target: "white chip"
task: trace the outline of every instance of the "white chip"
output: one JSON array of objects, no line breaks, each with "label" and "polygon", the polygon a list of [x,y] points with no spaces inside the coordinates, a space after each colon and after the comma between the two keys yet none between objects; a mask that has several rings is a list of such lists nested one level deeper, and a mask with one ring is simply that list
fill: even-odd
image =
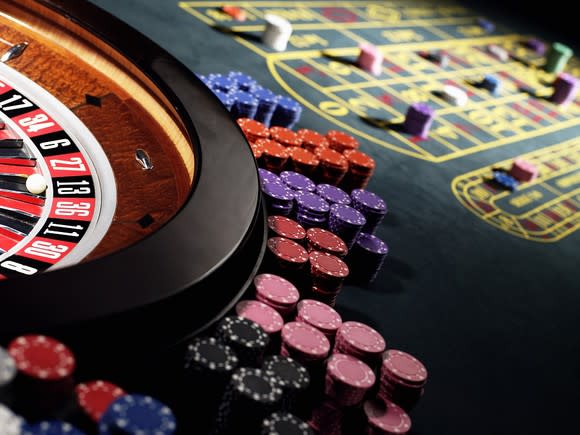
[{"label": "white chip", "polygon": [[452,104],[456,106],[465,106],[468,101],[468,97],[467,93],[463,90],[455,86],[449,85],[445,85],[443,89],[443,96],[445,100]]},{"label": "white chip", "polygon": [[265,14],[264,18],[266,22],[266,26],[262,36],[262,40],[265,45],[274,50],[280,52],[286,50],[288,42],[292,33],[292,26],[290,22],[284,18],[280,16],[272,14]]},{"label": "white chip", "polygon": [[22,418],[14,414],[10,409],[0,403],[0,435],[20,435],[22,430],[23,420]]},{"label": "white chip", "polygon": [[509,59],[509,55],[508,51],[504,49],[504,48],[494,44],[491,44],[487,46],[487,51],[494,57],[502,62],[507,62]]},{"label": "white chip", "polygon": [[26,181],[26,187],[29,192],[33,194],[40,194],[44,192],[47,188],[47,182],[44,176],[36,173],[29,176]]}]

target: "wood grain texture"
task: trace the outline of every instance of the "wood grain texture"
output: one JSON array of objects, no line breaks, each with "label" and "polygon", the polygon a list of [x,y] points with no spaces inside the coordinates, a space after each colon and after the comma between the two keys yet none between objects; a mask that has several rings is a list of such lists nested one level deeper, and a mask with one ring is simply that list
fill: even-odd
[{"label": "wood grain texture", "polygon": [[[105,151],[114,172],[117,186],[117,206],[111,228],[100,244],[87,258],[103,256],[134,243],[155,231],[172,217],[180,208],[190,193],[194,170],[193,152],[183,126],[176,111],[164,98],[162,92],[120,54],[91,34],[60,16],[39,6],[32,0],[0,0],[0,38],[13,44],[26,41],[30,44],[23,56],[11,62],[10,66],[37,83],[70,108],[95,136]],[[135,152],[139,147],[149,154],[154,166],[153,170],[145,171],[135,158]],[[85,103],[87,94],[101,98],[101,107]],[[147,215],[152,218],[152,222],[144,228],[138,221]]]}]

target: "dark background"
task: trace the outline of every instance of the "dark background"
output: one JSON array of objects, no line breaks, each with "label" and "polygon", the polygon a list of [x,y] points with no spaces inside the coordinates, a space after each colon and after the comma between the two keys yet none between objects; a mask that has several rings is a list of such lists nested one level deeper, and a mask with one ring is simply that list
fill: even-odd
[{"label": "dark background", "polygon": [[[468,435],[577,433],[577,409],[580,404],[580,342],[579,338],[580,286],[580,234],[576,233],[557,243],[545,244],[529,242],[495,229],[476,218],[456,201],[450,191],[450,182],[455,176],[542,147],[541,138],[511,147],[502,147],[439,165],[435,165],[365,144],[361,148],[376,159],[378,169],[369,187],[387,200],[391,211],[377,233],[389,244],[391,252],[384,269],[370,288],[346,287],[339,299],[339,310],[345,319],[361,320],[374,326],[385,336],[390,347],[406,350],[424,360],[431,374],[423,400],[412,414],[415,434],[449,434]],[[177,0],[93,0],[161,45],[195,72],[204,73],[234,70],[246,71],[267,87],[283,92],[266,70],[264,60],[224,35],[214,31],[177,7]],[[564,9],[565,2],[537,7],[526,1],[466,2],[493,21],[500,22],[518,31],[572,44],[578,40],[577,13]],[[325,131],[333,126],[306,109],[299,126]],[[551,138],[550,144],[578,135],[579,131],[570,130]]]}]

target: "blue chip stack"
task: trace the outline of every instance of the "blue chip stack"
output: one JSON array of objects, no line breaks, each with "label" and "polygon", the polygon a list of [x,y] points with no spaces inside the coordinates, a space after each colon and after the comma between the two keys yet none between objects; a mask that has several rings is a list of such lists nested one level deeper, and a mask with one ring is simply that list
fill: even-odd
[{"label": "blue chip stack", "polygon": [[289,97],[282,97],[278,100],[278,104],[272,117],[270,125],[275,126],[282,126],[291,129],[296,125],[300,118],[302,111],[302,106],[295,100]]},{"label": "blue chip stack", "polygon": [[316,227],[324,227],[326,224],[330,207],[326,201],[315,193],[306,191],[300,191],[295,194],[296,210],[296,221],[306,229]]},{"label": "blue chip stack", "polygon": [[321,183],[317,185],[316,189],[316,193],[324,199],[331,205],[335,204],[350,205],[351,203],[351,199],[349,195],[343,190],[335,186],[328,184]]},{"label": "blue chip stack", "polygon": [[502,187],[514,191],[518,189],[519,183],[514,177],[502,171],[493,171],[493,177],[494,181]]},{"label": "blue chip stack", "polygon": [[216,74],[212,76],[211,81],[212,89],[220,91],[229,94],[235,92],[238,88],[236,80],[230,77],[227,77],[220,74]]},{"label": "blue chip stack", "polygon": [[241,72],[237,71],[232,71],[228,73],[228,77],[236,81],[238,89],[249,93],[253,92],[257,85],[257,81],[250,76]]},{"label": "blue chip stack", "polygon": [[366,219],[362,213],[352,207],[340,204],[333,204],[330,208],[328,227],[331,231],[342,239],[350,250],[356,241],[362,229],[366,223]]},{"label": "blue chip stack", "polygon": [[483,80],[480,84],[480,87],[489,91],[492,95],[496,96],[500,94],[499,93],[501,88],[501,81],[497,76],[490,74],[485,75]]},{"label": "blue chip stack", "polygon": [[268,181],[263,179],[261,189],[267,206],[268,214],[273,215],[277,215],[288,216],[292,211],[295,192],[279,181]]},{"label": "blue chip stack", "polygon": [[212,90],[227,110],[231,111],[234,103],[236,98],[232,95],[218,90]]},{"label": "blue chip stack", "polygon": [[491,33],[495,31],[495,24],[487,19],[482,17],[478,17],[477,20],[477,24],[481,27],[482,27],[486,34],[487,33]]},{"label": "blue chip stack", "polygon": [[351,273],[351,279],[356,282],[363,283],[370,283],[374,281],[384,262],[389,250],[385,242],[373,234],[361,233],[349,254],[349,262]]},{"label": "blue chip stack", "polygon": [[385,201],[377,195],[367,190],[361,189],[354,189],[351,193],[352,207],[361,212],[365,217],[366,223],[361,231],[369,234],[373,234],[378,226],[382,221],[388,211],[387,206]]},{"label": "blue chip stack", "polygon": [[247,92],[242,91],[238,91],[233,94],[235,101],[232,107],[231,112],[236,119],[241,118],[248,118],[253,119],[257,113],[258,105],[258,100],[251,94]]},{"label": "blue chip stack", "polygon": [[258,109],[256,115],[254,119],[262,123],[268,127],[270,126],[272,117],[275,111],[280,97],[274,93],[270,90],[262,87],[263,86],[256,86],[253,94],[258,100]]},{"label": "blue chip stack", "polygon": [[280,173],[280,177],[281,181],[293,190],[298,191],[304,191],[313,192],[316,187],[315,183],[309,178],[303,175],[293,171],[284,171]]},{"label": "blue chip stack", "polygon": [[138,433],[162,435],[170,435],[174,433],[177,427],[176,419],[172,411],[167,406],[153,398],[148,396],[138,395],[126,395],[116,399],[109,406],[99,422],[99,435],[132,434]]},{"label": "blue chip stack", "polygon": [[[32,424],[25,423],[21,429],[21,435],[84,435],[84,433],[68,423],[60,421],[53,420],[51,421],[43,421]],[[10,434],[13,432],[4,432],[6,429],[3,425],[0,429],[1,434]]]}]

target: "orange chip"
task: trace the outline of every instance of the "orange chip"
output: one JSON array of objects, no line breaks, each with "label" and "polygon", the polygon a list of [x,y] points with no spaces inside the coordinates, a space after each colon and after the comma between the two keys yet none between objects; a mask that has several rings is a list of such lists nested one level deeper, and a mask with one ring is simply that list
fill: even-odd
[{"label": "orange chip", "polygon": [[298,147],[302,145],[302,141],[297,134],[288,128],[278,126],[270,128],[270,134],[272,138],[277,141],[281,144],[288,147]]},{"label": "orange chip", "polygon": [[329,130],[326,135],[326,137],[329,141],[331,148],[341,153],[347,150],[354,149],[358,149],[360,145],[357,139],[345,132],[336,130]]},{"label": "orange chip", "polygon": [[360,151],[356,150],[345,150],[344,155],[347,159],[351,168],[356,170],[356,171],[364,174],[369,173],[373,171],[375,167],[375,162],[373,158],[366,154]]},{"label": "orange chip", "polygon": [[329,147],[329,143],[328,139],[319,133],[315,131],[307,129],[302,129],[297,132],[297,134],[302,141],[303,142],[302,146],[313,153],[317,148],[322,147]]},{"label": "orange chip", "polygon": [[336,168],[348,168],[348,162],[346,158],[341,154],[333,149],[327,148],[319,148],[316,153],[316,155],[319,159],[321,164],[324,165]]},{"label": "orange chip", "polygon": [[238,21],[246,21],[247,17],[247,16],[246,12],[242,9],[238,7],[225,5],[226,6],[222,6],[221,10],[225,13],[233,18]]}]

